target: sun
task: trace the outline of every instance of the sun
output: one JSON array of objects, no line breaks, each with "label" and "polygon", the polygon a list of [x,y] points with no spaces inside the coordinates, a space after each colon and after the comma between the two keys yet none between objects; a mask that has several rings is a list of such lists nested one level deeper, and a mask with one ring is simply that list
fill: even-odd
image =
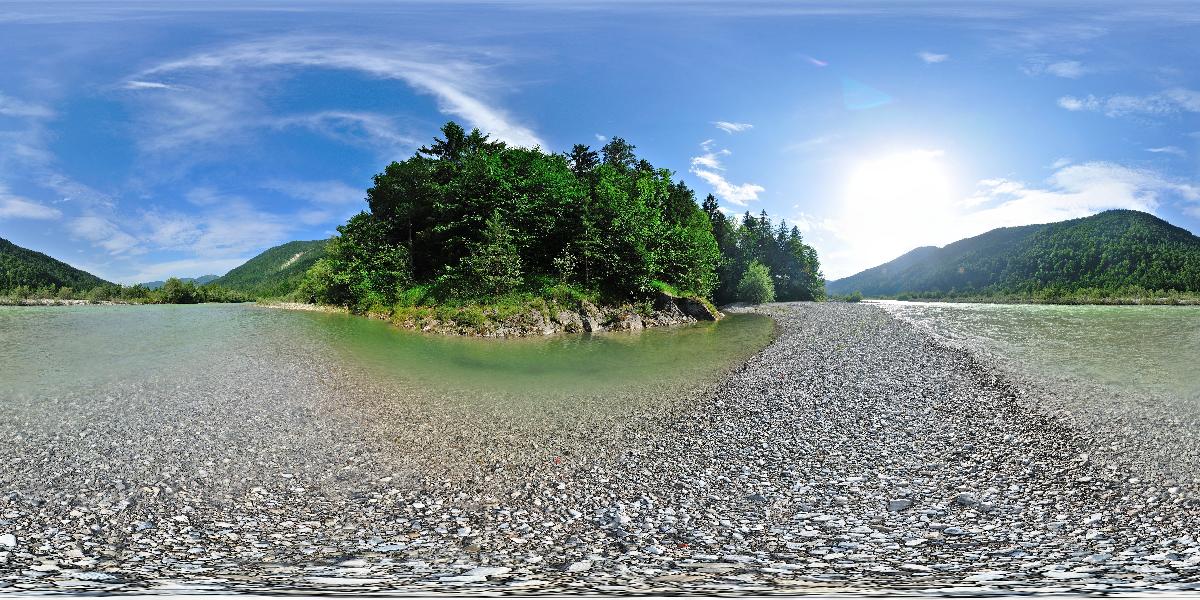
[{"label": "sun", "polygon": [[845,186],[842,206],[843,222],[862,250],[881,260],[889,260],[917,246],[940,243],[954,217],[955,203],[952,177],[943,152],[935,150],[910,150],[861,161],[850,169]]}]

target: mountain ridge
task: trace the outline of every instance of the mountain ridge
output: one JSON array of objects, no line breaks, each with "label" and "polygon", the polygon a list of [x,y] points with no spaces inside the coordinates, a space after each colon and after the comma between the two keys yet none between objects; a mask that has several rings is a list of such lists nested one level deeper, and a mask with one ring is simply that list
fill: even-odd
[{"label": "mountain ridge", "polygon": [[919,247],[893,260],[827,284],[830,294],[847,294],[857,291],[867,296],[894,296],[902,294],[958,295],[1031,294],[1050,289],[1072,291],[1085,289],[1114,290],[1132,286],[1150,290],[1200,291],[1200,237],[1151,214],[1129,210],[1110,210],[1087,217],[1052,223],[999,228],[937,248],[930,246]]},{"label": "mountain ridge", "polygon": [[274,297],[286,295],[295,289],[307,270],[325,254],[325,246],[327,239],[305,241],[301,240],[293,241],[269,248],[212,282],[223,287],[263,297]]},{"label": "mountain ridge", "polygon": [[19,246],[4,238],[0,238],[0,290],[11,290],[19,286],[34,288],[51,286],[56,287],[69,287],[77,291],[90,289],[102,285],[111,285],[109,282],[97,276],[40,252]]}]

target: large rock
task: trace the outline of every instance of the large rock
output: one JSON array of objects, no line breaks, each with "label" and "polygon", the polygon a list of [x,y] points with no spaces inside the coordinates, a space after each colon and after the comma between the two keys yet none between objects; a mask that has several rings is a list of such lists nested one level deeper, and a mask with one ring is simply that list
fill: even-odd
[{"label": "large rock", "polygon": [[603,323],[604,321],[602,312],[594,305],[585,299],[581,304],[580,314],[583,330],[589,332],[596,332],[604,330]]},{"label": "large rock", "polygon": [[682,312],[698,320],[717,321],[725,316],[719,311],[714,308],[710,309],[708,305],[698,299],[692,298],[678,298],[677,302]]},{"label": "large rock", "polygon": [[584,330],[584,322],[580,315],[576,313],[568,311],[560,311],[554,318],[562,327],[565,332],[572,333],[580,332]]}]

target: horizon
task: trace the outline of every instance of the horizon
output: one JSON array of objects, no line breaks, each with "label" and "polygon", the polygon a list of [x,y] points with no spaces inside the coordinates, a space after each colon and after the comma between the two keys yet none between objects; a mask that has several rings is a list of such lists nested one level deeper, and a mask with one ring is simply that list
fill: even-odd
[{"label": "horizon", "polygon": [[360,209],[372,175],[430,141],[450,119],[515,145],[538,145],[555,153],[621,136],[656,166],[669,168],[701,197],[712,192],[730,214],[766,212],[797,226],[819,253],[826,279],[840,279],[924,246],[941,246],[1000,227],[1055,222],[1115,209],[1140,209],[1196,234],[1200,229],[1200,84],[1186,66],[1195,63],[1200,9],[1169,3],[1059,7],[954,3],[874,3],[847,8],[823,2],[719,4],[403,4],[309,2],[256,5],[139,2],[120,5],[12,3],[0,19],[10,58],[0,70],[0,236],[112,281],[128,283],[225,273],[268,248],[293,240],[322,239]]}]

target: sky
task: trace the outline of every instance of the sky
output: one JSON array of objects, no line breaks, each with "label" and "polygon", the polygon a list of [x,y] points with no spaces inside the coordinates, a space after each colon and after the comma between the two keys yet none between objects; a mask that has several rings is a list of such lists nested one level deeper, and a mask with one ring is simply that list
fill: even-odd
[{"label": "sky", "polygon": [[702,197],[712,192],[731,215],[764,211],[797,226],[819,253],[825,275],[833,280],[889,260],[920,245],[941,245],[1002,226],[1052,222],[1122,207],[1150,212],[1196,233],[1200,226],[1200,4],[1140,2],[736,2],[237,2],[182,0],[170,2],[0,2],[0,236],[122,284],[225,272],[270,246],[292,240],[325,238],[360,209],[372,176],[393,160],[404,160],[451,119],[510,143],[564,153],[576,142],[598,147],[614,135],[626,138],[652,164],[670,169]]}]

